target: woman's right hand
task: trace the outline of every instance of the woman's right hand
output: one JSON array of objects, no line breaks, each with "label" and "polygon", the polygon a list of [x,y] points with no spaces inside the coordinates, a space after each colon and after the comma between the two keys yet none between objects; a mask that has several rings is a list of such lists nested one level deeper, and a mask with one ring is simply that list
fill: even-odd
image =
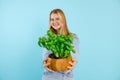
[{"label": "woman's right hand", "polygon": [[47,67],[50,65],[50,61],[51,59],[50,58],[46,58],[43,62],[44,66],[45,69],[51,72],[55,72]]}]

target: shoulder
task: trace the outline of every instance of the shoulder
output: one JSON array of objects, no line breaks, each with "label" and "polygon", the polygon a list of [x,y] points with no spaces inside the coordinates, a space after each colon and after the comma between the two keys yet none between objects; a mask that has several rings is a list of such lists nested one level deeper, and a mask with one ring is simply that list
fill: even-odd
[{"label": "shoulder", "polygon": [[78,40],[78,38],[77,34],[73,33],[72,34],[73,38],[77,38]]},{"label": "shoulder", "polygon": [[79,39],[80,38],[76,35],[78,34],[73,33],[72,34],[74,41],[75,42],[80,42]]},{"label": "shoulder", "polygon": [[48,38],[48,35],[46,34],[42,37]]}]

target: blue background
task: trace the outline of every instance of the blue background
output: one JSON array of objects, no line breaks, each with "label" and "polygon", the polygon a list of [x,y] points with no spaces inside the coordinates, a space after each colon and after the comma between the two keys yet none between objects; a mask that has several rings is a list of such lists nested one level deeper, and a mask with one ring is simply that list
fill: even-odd
[{"label": "blue background", "polygon": [[75,0],[77,1],[69,0],[70,1],[64,0],[30,0],[0,0],[0,80],[41,80],[42,72],[43,74],[42,55],[42,49],[38,46],[37,41],[38,41],[38,37],[43,36],[48,28],[48,19],[50,11],[55,8],[59,8],[63,10],[66,16],[68,25],[70,31],[77,34],[80,40],[80,54],[77,66],[76,67],[74,72],[75,78],[75,80],[120,80],[120,0]]}]

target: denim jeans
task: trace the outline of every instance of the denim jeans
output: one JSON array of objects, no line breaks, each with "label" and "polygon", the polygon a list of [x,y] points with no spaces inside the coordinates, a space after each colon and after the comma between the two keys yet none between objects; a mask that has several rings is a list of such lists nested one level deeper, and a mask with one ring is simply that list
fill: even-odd
[{"label": "denim jeans", "polygon": [[66,74],[63,72],[53,72],[45,71],[42,77],[42,80],[74,80],[73,77],[73,72],[72,71]]}]

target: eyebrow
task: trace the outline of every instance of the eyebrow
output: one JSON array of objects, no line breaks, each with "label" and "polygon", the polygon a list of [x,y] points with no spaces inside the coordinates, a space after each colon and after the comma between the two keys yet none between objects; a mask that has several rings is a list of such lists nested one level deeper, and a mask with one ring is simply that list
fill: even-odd
[{"label": "eyebrow", "polygon": [[[55,18],[56,19],[61,19],[58,17]],[[54,19],[53,17],[49,19]]]},{"label": "eyebrow", "polygon": [[50,18],[50,20],[55,20],[52,18]]}]

